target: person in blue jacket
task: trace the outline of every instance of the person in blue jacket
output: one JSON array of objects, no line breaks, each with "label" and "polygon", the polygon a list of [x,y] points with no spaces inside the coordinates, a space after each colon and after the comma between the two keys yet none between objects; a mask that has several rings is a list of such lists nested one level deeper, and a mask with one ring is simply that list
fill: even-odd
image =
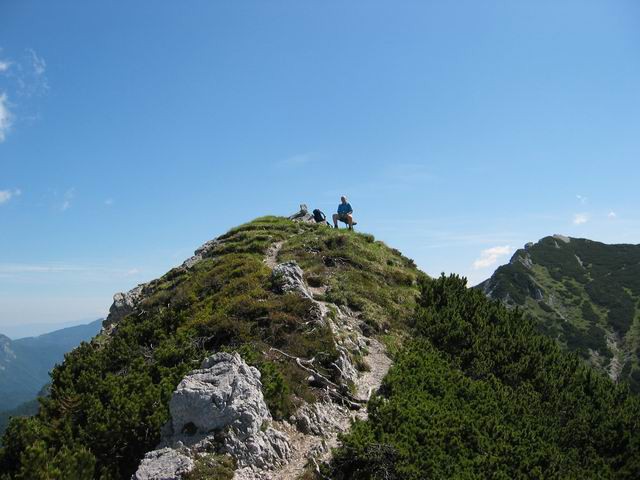
[{"label": "person in blue jacket", "polygon": [[341,202],[338,207],[337,213],[333,215],[334,228],[338,228],[338,221],[342,221],[348,224],[350,230],[352,230],[354,225],[353,218],[353,210],[351,206],[348,202],[346,196],[341,196]]}]

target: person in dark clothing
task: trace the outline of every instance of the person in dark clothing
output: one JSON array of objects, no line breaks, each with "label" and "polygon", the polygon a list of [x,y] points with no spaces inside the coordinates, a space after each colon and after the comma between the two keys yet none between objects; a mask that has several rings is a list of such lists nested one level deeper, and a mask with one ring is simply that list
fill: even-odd
[{"label": "person in dark clothing", "polygon": [[342,221],[348,225],[350,230],[352,230],[354,225],[353,218],[353,210],[351,206],[348,202],[346,196],[341,196],[341,202],[338,207],[337,213],[333,215],[334,228],[338,228],[338,221]]}]

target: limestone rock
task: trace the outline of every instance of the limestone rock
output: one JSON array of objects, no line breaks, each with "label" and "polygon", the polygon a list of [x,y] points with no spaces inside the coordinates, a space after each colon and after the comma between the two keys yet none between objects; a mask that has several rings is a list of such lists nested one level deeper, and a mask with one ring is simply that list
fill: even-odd
[{"label": "limestone rock", "polygon": [[526,253],[522,256],[518,256],[518,260],[525,268],[529,269],[529,270],[533,268],[533,262],[531,257],[529,253]]},{"label": "limestone rock", "polygon": [[295,416],[296,426],[300,432],[320,436],[326,436],[332,431],[341,431],[342,429],[337,419],[341,417],[340,412],[336,412],[337,406],[330,402],[323,403],[319,402],[311,404],[305,404],[297,411]]},{"label": "limestone rock", "polygon": [[257,433],[265,421],[271,420],[271,416],[264,400],[261,389],[260,374],[256,368],[248,366],[237,353],[232,354],[222,352],[203,360],[202,368],[191,373],[180,382],[170,401],[170,409],[174,434],[178,434],[191,430],[202,433],[208,433],[232,427],[241,435],[245,436]]},{"label": "limestone rock", "polygon": [[273,421],[261,391],[260,373],[256,368],[248,366],[238,354],[221,352],[205,359],[200,368],[185,376],[176,389],[170,401],[171,423],[164,432],[165,437],[161,445],[166,447],[149,453],[142,462],[134,480],[148,480],[181,478],[181,468],[193,468],[193,455],[214,449],[232,455],[240,466],[270,470],[285,463],[292,450],[287,435],[267,425]]},{"label": "limestone rock", "polygon": [[304,279],[302,270],[294,260],[276,265],[272,272],[272,279],[278,290],[283,293],[292,292],[297,292],[306,298],[313,299],[312,295],[308,288]]},{"label": "limestone rock", "polygon": [[341,379],[343,383],[348,382],[354,383],[358,378],[358,372],[346,351],[342,348],[338,348],[339,354],[338,358],[335,362],[339,372]]},{"label": "limestone rock", "polygon": [[245,467],[249,466],[267,470],[272,469],[285,463],[286,459],[290,457],[291,453],[291,448],[288,437],[281,432],[271,427],[267,427],[265,431],[260,431],[256,433],[245,436],[239,435],[232,431],[225,439],[224,445],[225,451],[235,458],[240,467]]},{"label": "limestone rock", "polygon": [[131,480],[180,480],[182,476],[192,470],[195,465],[193,460],[188,456],[175,449],[169,448],[164,448],[152,451],[146,454],[136,472]]},{"label": "limestone rock", "polygon": [[300,210],[294,214],[288,217],[291,220],[302,222],[312,223],[316,223],[313,214],[309,213],[307,205],[301,203]]},{"label": "limestone rock", "polygon": [[106,328],[115,324],[134,311],[142,297],[142,293],[146,284],[141,284],[126,293],[116,293],[113,297],[113,303],[110,308],[109,314],[103,323],[103,328]]},{"label": "limestone rock", "polygon": [[196,264],[204,258],[210,257],[212,251],[221,241],[217,238],[207,242],[194,251],[194,255],[183,262],[182,267],[188,269],[192,268]]},{"label": "limestone rock", "polygon": [[222,242],[217,238],[205,243],[197,249],[195,250],[194,255],[204,258],[208,257],[210,253],[217,245]]}]

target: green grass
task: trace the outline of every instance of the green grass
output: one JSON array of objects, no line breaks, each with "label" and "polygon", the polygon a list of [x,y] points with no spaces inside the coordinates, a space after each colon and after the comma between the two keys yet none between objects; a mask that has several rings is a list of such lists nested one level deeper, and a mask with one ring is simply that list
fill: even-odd
[{"label": "green grass", "polygon": [[417,292],[416,282],[420,274],[412,261],[379,241],[375,241],[372,235],[337,230],[318,225],[310,234],[296,236],[283,246],[279,257],[283,260],[297,260],[309,277],[313,277],[315,285],[327,285],[328,289],[324,297],[329,302],[362,312],[362,317],[376,332],[393,328],[403,328],[409,321],[414,309]]}]

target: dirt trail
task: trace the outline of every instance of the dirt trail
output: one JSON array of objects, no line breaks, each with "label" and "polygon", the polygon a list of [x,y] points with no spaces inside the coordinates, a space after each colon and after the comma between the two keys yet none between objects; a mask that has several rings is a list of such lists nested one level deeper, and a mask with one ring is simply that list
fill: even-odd
[{"label": "dirt trail", "polygon": [[[317,465],[330,459],[332,449],[338,447],[338,434],[348,431],[354,419],[366,420],[367,412],[365,404],[360,410],[351,410],[328,399],[316,404],[327,421],[322,424],[322,435],[306,434],[299,431],[293,424],[286,421],[273,422],[273,427],[283,432],[289,437],[292,448],[292,454],[287,463],[274,471],[253,470],[249,468],[237,470],[233,480],[297,480],[304,472],[308,465]],[[380,386],[392,363],[386,352],[386,347],[376,339],[363,337],[359,326],[361,322],[357,313],[324,301],[315,301],[332,329],[338,345],[343,348],[347,346],[352,349],[367,349],[363,359],[369,367],[368,371],[359,372],[355,384],[356,397],[361,400],[367,400]],[[276,242],[267,251],[265,262],[271,269],[277,265],[277,256],[284,242]],[[307,286],[313,295],[325,295],[327,286],[313,288]],[[326,315],[331,309],[338,312],[337,319],[333,322]]]},{"label": "dirt trail", "polygon": [[282,247],[284,242],[280,241],[281,242],[276,242],[269,247],[265,256],[264,263],[271,269],[275,268],[278,263],[277,260],[278,255]]},{"label": "dirt trail", "polygon": [[[324,427],[324,435],[305,434],[299,431],[291,423],[284,421],[273,423],[273,427],[283,432],[289,437],[292,448],[292,454],[288,462],[278,469],[272,471],[252,470],[248,468],[237,470],[233,480],[298,480],[309,464],[313,467],[331,459],[331,450],[338,447],[338,434],[348,431],[354,419],[366,420],[367,416],[366,406],[356,412],[327,400],[320,405],[324,413],[331,418],[333,425]],[[379,388],[383,379],[392,363],[386,352],[384,345],[374,339],[369,339],[368,354],[363,358],[370,367],[369,371],[361,373],[356,382],[357,397],[364,400],[369,398],[372,392]]]},{"label": "dirt trail", "polygon": [[356,394],[357,398],[364,400],[368,400],[373,392],[378,389],[392,364],[391,360],[386,353],[386,347],[377,340],[372,338],[369,343],[368,354],[363,358],[371,370],[362,374],[357,383],[357,387]]}]

